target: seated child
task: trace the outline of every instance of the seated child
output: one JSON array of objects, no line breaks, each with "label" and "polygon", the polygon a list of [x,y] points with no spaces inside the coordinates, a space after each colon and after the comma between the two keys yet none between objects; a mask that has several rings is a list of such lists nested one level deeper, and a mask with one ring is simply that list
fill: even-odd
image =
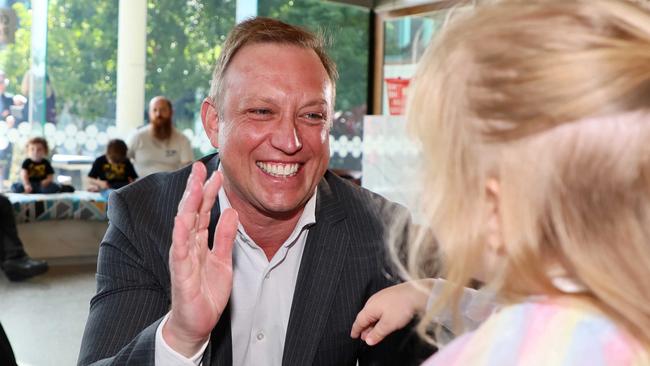
[{"label": "seated child", "polygon": [[21,182],[14,183],[11,188],[12,192],[17,193],[56,193],[61,192],[62,188],[60,185],[54,182],[54,171],[50,163],[46,158],[49,152],[48,143],[44,138],[38,137],[34,137],[29,140],[26,147],[28,158],[23,161],[20,174]]},{"label": "seated child", "polygon": [[90,183],[89,191],[101,192],[107,196],[111,191],[122,187],[134,181],[138,177],[132,164],[127,157],[127,146],[125,142],[119,139],[113,139],[107,144],[106,153],[95,160],[88,175]]},{"label": "seated child", "polygon": [[650,11],[639,2],[622,0],[507,0],[481,5],[462,13],[447,26],[423,56],[409,93],[408,124],[422,145],[424,218],[436,235],[437,246],[418,240],[409,243],[405,261],[413,279],[430,272],[431,259],[438,258],[446,281],[427,306],[426,288],[432,288],[432,281],[396,285],[374,295],[359,315],[351,335],[366,339],[371,344],[421,311],[420,334],[427,337],[437,315],[449,309],[459,314],[464,289],[474,277],[483,282],[500,306],[476,329],[456,329],[461,334],[426,361],[424,366],[478,365],[650,365],[650,117]]}]

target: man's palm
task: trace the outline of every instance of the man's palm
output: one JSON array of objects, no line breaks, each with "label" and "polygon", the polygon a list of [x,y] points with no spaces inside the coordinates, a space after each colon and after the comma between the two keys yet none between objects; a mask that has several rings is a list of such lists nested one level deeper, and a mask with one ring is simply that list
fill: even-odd
[{"label": "man's palm", "polygon": [[173,242],[170,251],[170,265],[172,289],[172,312],[163,334],[168,344],[177,351],[190,357],[207,339],[211,331],[217,323],[228,302],[232,287],[232,248],[238,224],[237,213],[231,209],[223,210],[216,228],[213,249],[208,248],[208,227],[210,220],[210,212],[222,182],[221,173],[216,173],[204,184],[206,176],[205,166],[200,163],[195,163],[176,217],[172,238]]}]

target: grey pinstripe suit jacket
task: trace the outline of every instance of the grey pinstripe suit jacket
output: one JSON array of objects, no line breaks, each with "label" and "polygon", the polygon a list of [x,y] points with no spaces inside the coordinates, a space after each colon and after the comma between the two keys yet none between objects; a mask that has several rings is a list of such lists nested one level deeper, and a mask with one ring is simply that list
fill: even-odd
[{"label": "grey pinstripe suit jacket", "polygon": [[[355,365],[358,359],[360,365],[407,365],[413,363],[413,348],[404,344],[404,333],[391,336],[379,346],[371,348],[349,337],[352,323],[367,299],[375,292],[391,284],[386,271],[385,230],[388,219],[404,209],[366,190],[356,187],[328,172],[319,184],[316,211],[316,224],[309,232],[297,281],[283,354],[283,365]],[[83,338],[78,364],[154,365],[155,330],[163,316],[168,312],[171,300],[168,258],[174,217],[190,171],[190,167],[171,173],[154,174],[113,193],[109,203],[110,225],[100,246],[97,271],[97,293],[91,301],[89,315]],[[232,365],[232,357],[228,308],[211,334],[211,340],[203,360],[203,365]],[[214,155],[202,159],[210,172],[218,166],[218,157]],[[212,239],[219,211],[218,202],[214,207],[210,233]]]}]

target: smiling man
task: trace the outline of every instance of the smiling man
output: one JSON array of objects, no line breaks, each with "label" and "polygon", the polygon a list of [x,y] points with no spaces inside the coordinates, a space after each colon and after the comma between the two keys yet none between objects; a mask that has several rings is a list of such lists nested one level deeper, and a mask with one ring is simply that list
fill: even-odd
[{"label": "smiling man", "polygon": [[385,234],[391,219],[404,210],[367,191],[346,182],[327,171],[329,159],[329,134],[335,97],[336,67],[326,54],[320,39],[301,29],[272,19],[256,18],[237,25],[226,40],[213,76],[211,94],[203,103],[201,113],[206,134],[220,153],[206,157],[189,168],[170,173],[152,175],[112,194],[109,206],[110,225],[101,245],[97,272],[98,293],[92,300],[78,364],[202,365],[377,365],[410,365],[411,349],[402,349],[403,334],[398,334],[371,348],[349,337],[353,321],[370,295],[393,283],[387,275]]}]

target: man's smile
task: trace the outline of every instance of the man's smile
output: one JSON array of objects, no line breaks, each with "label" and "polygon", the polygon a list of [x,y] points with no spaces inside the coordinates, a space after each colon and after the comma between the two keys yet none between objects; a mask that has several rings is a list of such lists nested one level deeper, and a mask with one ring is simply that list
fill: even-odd
[{"label": "man's smile", "polygon": [[289,163],[267,162],[257,161],[256,164],[262,171],[272,176],[277,177],[290,177],[296,175],[299,169],[301,164],[297,163]]}]

